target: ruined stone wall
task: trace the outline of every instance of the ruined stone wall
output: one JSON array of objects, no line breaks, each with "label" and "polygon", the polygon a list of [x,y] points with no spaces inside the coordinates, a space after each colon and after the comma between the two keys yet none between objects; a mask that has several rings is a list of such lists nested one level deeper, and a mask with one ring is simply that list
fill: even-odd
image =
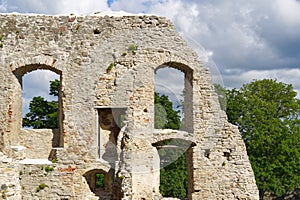
[{"label": "ruined stone wall", "polygon": [[[153,146],[154,120],[154,72],[163,65],[179,69],[186,74],[186,87],[190,91],[187,96],[186,115],[186,126],[184,131],[193,136],[193,146],[188,149],[189,183],[189,199],[258,199],[258,193],[253,174],[247,155],[245,147],[238,130],[227,122],[225,113],[221,111],[212,87],[209,71],[198,61],[198,57],[186,44],[169,21],[164,18],[153,16],[102,17],[98,16],[32,16],[11,14],[13,15],[0,15],[0,34],[1,38],[0,59],[0,121],[0,150],[11,159],[9,164],[2,162],[0,169],[12,165],[17,167],[13,177],[19,177],[21,181],[15,182],[15,187],[22,188],[10,195],[17,199],[21,196],[31,199],[51,198],[56,199],[97,199],[97,194],[107,199],[159,199],[159,161],[157,149]],[[30,153],[26,154],[26,148],[30,147],[26,141],[26,131],[21,129],[22,75],[37,69],[50,70],[60,75],[62,86],[59,99],[61,107],[59,132],[60,136],[56,138],[49,153],[49,163],[30,163],[28,159],[37,158]],[[106,109],[126,109],[124,124],[116,131],[101,129],[99,112]],[[91,174],[102,172],[109,178],[103,191],[93,191],[86,180]],[[104,149],[117,152],[115,157],[107,159],[99,150]],[[36,189],[42,182],[48,186],[37,193]],[[48,141],[47,148],[49,150],[49,134],[41,143]],[[52,166],[53,170],[46,172],[46,166]],[[25,151],[12,147],[25,147]],[[53,130],[41,131],[43,135]],[[38,147],[29,150],[39,152]],[[105,145],[101,139],[105,134]],[[0,180],[6,182],[7,175]],[[110,128],[117,128],[111,124]]]},{"label": "ruined stone wall", "polygon": [[25,154],[27,158],[36,159],[48,159],[51,151],[53,147],[53,139],[57,130],[53,129],[54,130],[48,129],[45,130],[41,129],[22,129],[19,134],[18,137],[19,145],[24,148],[24,154]]}]

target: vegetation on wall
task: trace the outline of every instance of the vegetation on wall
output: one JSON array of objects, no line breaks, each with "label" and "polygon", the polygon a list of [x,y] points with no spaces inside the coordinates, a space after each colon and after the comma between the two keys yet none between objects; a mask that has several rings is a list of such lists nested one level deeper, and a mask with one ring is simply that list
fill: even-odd
[{"label": "vegetation on wall", "polygon": [[36,189],[36,192],[41,192],[39,191],[46,189],[44,188],[48,187],[45,183],[41,183]]},{"label": "vegetation on wall", "polygon": [[2,41],[3,37],[4,36],[0,35],[0,48],[3,48],[3,44]]}]

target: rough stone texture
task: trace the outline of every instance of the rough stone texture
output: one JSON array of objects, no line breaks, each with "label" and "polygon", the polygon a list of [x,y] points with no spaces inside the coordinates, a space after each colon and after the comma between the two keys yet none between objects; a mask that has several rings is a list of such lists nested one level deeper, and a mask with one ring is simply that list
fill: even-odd
[{"label": "rough stone texture", "polygon": [[[221,110],[214,92],[209,71],[198,61],[198,57],[178,34],[172,24],[164,18],[153,16],[102,17],[98,16],[32,16],[11,14],[13,15],[0,15],[0,126],[0,178],[2,199],[99,199],[122,199],[126,200],[161,199],[159,192],[159,158],[156,146],[161,140],[178,139],[190,142],[187,152],[189,199],[258,199],[258,192],[245,147],[237,128],[227,122],[225,113]],[[50,70],[60,75],[62,86],[59,95],[59,130],[23,130],[21,125],[22,101],[22,75],[37,69]],[[154,130],[154,75],[157,70],[166,66],[178,69],[185,73],[185,126],[183,131]],[[95,189],[92,182],[97,173],[105,174],[105,187],[100,189]],[[49,160],[53,160],[57,163],[38,162],[37,158],[46,158],[49,153]],[[47,187],[36,191],[42,183]],[[23,159],[30,162],[22,162]]]},{"label": "rough stone texture", "polygon": [[26,157],[33,159],[48,159],[50,155],[53,146],[52,143],[55,134],[58,130],[52,129],[54,130],[48,129],[22,129],[18,135],[19,144],[21,148],[24,147],[23,151],[26,156]]},{"label": "rough stone texture", "polygon": [[179,139],[183,140],[188,141],[191,143],[193,143],[195,142],[193,134],[188,132],[179,130],[163,129],[155,129],[153,133],[152,143],[159,143],[157,142],[173,139]]}]

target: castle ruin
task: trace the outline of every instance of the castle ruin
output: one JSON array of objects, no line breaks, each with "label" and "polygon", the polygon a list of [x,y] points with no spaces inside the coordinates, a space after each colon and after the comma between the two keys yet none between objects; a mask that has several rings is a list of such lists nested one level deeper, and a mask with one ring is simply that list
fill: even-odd
[{"label": "castle ruin", "polygon": [[[191,50],[177,32],[171,22],[164,18],[155,16],[122,16],[118,17],[106,16],[56,16],[7,14],[0,14],[0,178],[0,198],[13,200],[24,199],[45,199],[76,200],[89,199],[158,200],[162,198],[159,191],[159,173],[160,163],[159,150],[163,141],[181,140],[186,144],[188,176],[188,200],[213,199],[259,199],[254,176],[247,154],[245,145],[237,128],[228,122],[224,111],[220,109],[218,98],[214,91],[209,70],[199,61],[197,53]],[[59,129],[22,129],[22,75],[38,69],[51,71],[59,75],[61,83],[58,99]],[[175,68],[183,72],[185,77],[184,125],[183,130],[154,129],[154,76],[157,70],[165,67]],[[104,187],[96,188],[95,175],[104,176]]]}]

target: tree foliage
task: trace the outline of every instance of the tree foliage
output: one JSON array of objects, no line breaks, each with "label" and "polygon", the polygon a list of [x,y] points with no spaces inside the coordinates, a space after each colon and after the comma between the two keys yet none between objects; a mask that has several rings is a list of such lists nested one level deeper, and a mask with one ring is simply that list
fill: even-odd
[{"label": "tree foliage", "polygon": [[60,86],[60,81],[58,79],[54,79],[56,80],[50,81],[50,90],[49,94],[54,96],[58,96],[58,94]]},{"label": "tree foliage", "polygon": [[[187,196],[187,178],[186,157],[186,153],[183,152],[182,149],[170,149],[166,148],[164,149],[160,149],[161,168],[160,173],[160,190],[161,194],[165,197],[174,197],[183,198]],[[178,130],[181,123],[179,113],[178,111],[173,110],[172,102],[168,98],[168,96],[155,93],[155,128],[166,129],[173,129]],[[182,141],[174,141],[173,139],[172,144],[176,144],[179,146],[187,146],[185,145],[181,145]],[[170,141],[167,141],[163,144],[166,145],[170,143]],[[172,163],[166,166],[165,165],[166,163]]]},{"label": "tree foliage", "polygon": [[188,182],[187,177],[186,156],[186,153],[183,153],[182,150],[170,149],[169,149],[164,152],[168,157],[173,157],[178,158],[172,163],[160,169],[160,190],[161,194],[165,197],[170,197],[183,198],[187,197],[187,186]]},{"label": "tree foliage", "polygon": [[101,173],[97,174],[95,174],[95,182],[96,182],[95,184],[96,188],[104,189],[105,187],[105,175]]},{"label": "tree foliage", "polygon": [[262,198],[266,192],[270,192],[276,196],[282,195],[300,186],[300,134],[299,119],[300,102],[296,97],[296,93],[293,89],[292,85],[285,84],[271,79],[257,80],[248,84],[244,84],[240,90],[234,89],[227,91],[227,114],[230,122],[238,126],[246,145],[250,161],[255,174],[256,181]]},{"label": "tree foliage", "polygon": [[159,95],[156,91],[154,96],[155,110],[155,128],[164,129],[173,129],[178,130],[180,127],[180,123],[181,123],[179,114],[179,111],[175,111],[173,108],[173,104],[172,103],[168,98],[168,96],[164,95],[165,94]]},{"label": "tree foliage", "polygon": [[[48,101],[43,98],[44,97],[38,96],[33,98],[30,102],[29,107],[30,111],[27,113],[23,119],[23,127],[29,127],[38,129],[47,128],[57,128],[58,126],[58,101]],[[58,91],[60,83],[60,81],[56,79],[54,81],[50,81],[50,95],[58,96]]]}]

